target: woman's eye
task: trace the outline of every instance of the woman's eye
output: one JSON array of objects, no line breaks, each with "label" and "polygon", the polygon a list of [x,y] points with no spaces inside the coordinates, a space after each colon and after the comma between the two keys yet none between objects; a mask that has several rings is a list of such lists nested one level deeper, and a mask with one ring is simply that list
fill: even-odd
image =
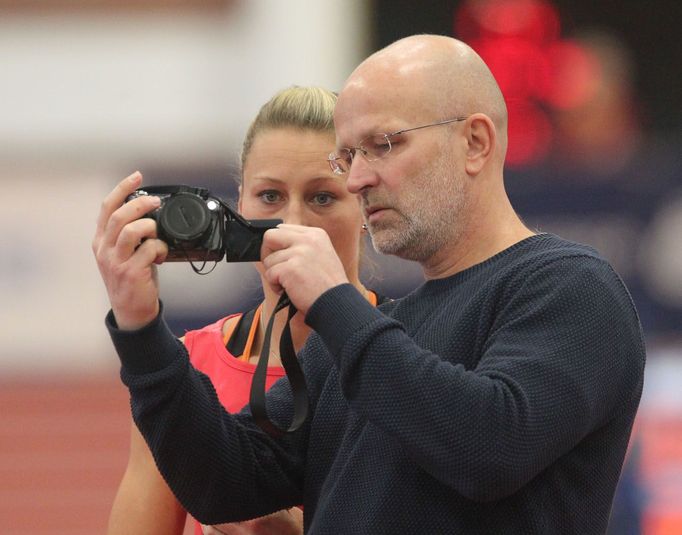
[{"label": "woman's eye", "polygon": [[264,202],[268,204],[273,204],[277,202],[282,198],[279,192],[272,190],[267,190],[258,194],[258,197]]},{"label": "woman's eye", "polygon": [[336,198],[330,193],[323,192],[314,195],[313,200],[314,204],[321,206],[325,206],[331,204]]}]

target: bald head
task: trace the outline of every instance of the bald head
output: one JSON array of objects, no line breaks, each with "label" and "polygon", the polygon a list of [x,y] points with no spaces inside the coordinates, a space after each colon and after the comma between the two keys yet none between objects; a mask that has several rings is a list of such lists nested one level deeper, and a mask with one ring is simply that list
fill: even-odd
[{"label": "bald head", "polygon": [[503,160],[507,142],[507,111],[503,96],[491,72],[477,53],[465,43],[449,37],[433,35],[414,35],[397,41],[369,57],[352,73],[340,94],[339,103],[343,105],[344,98],[359,90],[365,94],[375,92],[380,99],[395,98],[397,107],[413,111],[417,121],[424,121],[428,117],[444,119],[457,116],[468,116],[474,113],[482,113],[491,119],[497,131],[498,141],[497,153]]}]

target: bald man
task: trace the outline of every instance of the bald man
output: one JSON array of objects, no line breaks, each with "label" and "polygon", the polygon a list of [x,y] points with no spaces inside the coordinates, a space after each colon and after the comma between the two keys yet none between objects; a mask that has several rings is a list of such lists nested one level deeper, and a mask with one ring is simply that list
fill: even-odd
[{"label": "bald man", "polygon": [[[189,366],[184,346],[174,338],[157,312],[155,292],[133,291],[130,300],[115,305],[106,321],[123,364],[122,377],[131,392],[134,417],[170,486],[188,511],[207,524],[250,518],[303,503],[308,534],[441,533],[603,533],[641,393],[645,355],[638,318],[627,290],[607,262],[590,248],[528,229],[513,210],[503,184],[507,118],[504,100],[490,71],[470,47],[452,38],[422,35],[405,38],[371,56],[353,72],[340,94],[336,110],[337,150],[328,157],[332,171],[346,177],[349,190],[358,194],[374,246],[381,252],[418,261],[427,281],[408,296],[374,309],[351,285],[323,230],[284,224],[265,233],[262,254],[267,280],[276,290],[284,289],[315,333],[299,356],[309,388],[311,416],[300,430],[277,439],[256,426],[248,411],[234,417],[222,410],[209,380]],[[284,379],[269,392],[268,413],[283,426],[293,411],[290,385]],[[104,283],[126,287],[135,283],[123,263]]]}]

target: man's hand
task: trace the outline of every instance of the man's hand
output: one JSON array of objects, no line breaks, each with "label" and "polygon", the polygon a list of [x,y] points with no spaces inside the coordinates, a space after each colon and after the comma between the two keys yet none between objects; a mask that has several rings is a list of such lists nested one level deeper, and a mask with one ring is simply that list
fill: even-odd
[{"label": "man's hand", "polygon": [[141,217],[159,206],[161,200],[155,196],[141,196],[125,204],[125,199],[138,188],[142,181],[142,175],[137,171],[119,183],[116,187],[103,201],[97,222],[96,232],[92,244],[92,248],[103,280],[106,287],[113,312],[119,327],[126,330],[132,330],[142,327],[150,322],[159,314],[159,295],[155,264],[161,263],[166,257],[169,249],[163,241],[156,239],[156,223],[153,219]]},{"label": "man's hand", "polygon": [[325,231],[320,228],[286,224],[281,224],[275,229],[268,230],[264,235],[261,253],[262,261],[265,268],[265,278],[269,285],[277,291],[284,290],[298,310],[305,315],[310,307],[319,296],[332,287],[349,282],[342,263]]}]

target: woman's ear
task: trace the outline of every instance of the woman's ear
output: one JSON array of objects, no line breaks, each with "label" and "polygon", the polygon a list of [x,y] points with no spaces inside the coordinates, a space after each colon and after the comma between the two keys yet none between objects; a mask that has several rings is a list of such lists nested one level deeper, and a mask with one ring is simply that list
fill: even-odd
[{"label": "woman's ear", "polygon": [[491,119],[487,116],[480,113],[476,113],[471,115],[467,120],[466,127],[467,143],[466,162],[465,166],[467,174],[474,176],[480,173],[484,168],[493,155],[496,142],[496,129]]}]

